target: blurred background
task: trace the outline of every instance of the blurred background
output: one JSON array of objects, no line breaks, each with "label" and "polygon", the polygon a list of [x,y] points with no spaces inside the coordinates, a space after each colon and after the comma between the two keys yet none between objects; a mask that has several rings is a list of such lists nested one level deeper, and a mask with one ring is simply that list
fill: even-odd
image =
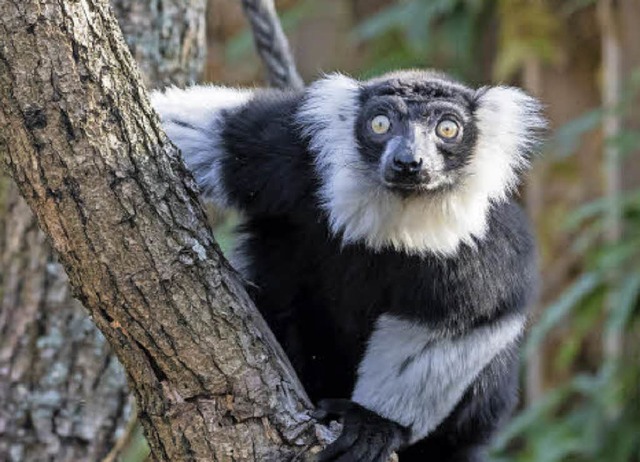
[{"label": "blurred background", "polygon": [[[533,221],[538,238],[542,288],[523,356],[521,409],[495,443],[491,456],[494,461],[542,462],[571,461],[640,462],[640,158],[640,0],[283,0],[275,2],[300,73],[306,82],[335,69],[362,79],[400,67],[438,68],[472,85],[499,83],[519,85],[542,100],[551,123],[549,139],[520,192],[520,199]],[[199,55],[203,67],[192,71],[188,79],[232,85],[264,85],[265,77],[239,0],[206,0],[206,55]],[[148,457],[145,443],[126,404],[118,417],[128,423],[117,432],[119,448],[110,460],[139,461]],[[224,251],[231,248],[234,217],[215,216],[216,236]],[[119,0],[120,17],[139,14],[131,1]],[[9,273],[3,273],[5,319]],[[176,79],[154,78],[156,86]],[[4,213],[16,213],[16,204]],[[8,235],[8,223],[0,231]]]}]

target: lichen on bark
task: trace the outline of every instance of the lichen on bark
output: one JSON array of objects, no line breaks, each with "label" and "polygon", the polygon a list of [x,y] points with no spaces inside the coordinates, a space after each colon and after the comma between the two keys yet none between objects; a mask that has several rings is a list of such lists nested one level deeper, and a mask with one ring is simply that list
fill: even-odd
[{"label": "lichen on bark", "polygon": [[0,459],[9,461],[55,460],[59,461],[100,460],[114,444],[119,426],[128,419],[130,411],[124,373],[100,332],[96,330],[79,303],[72,299],[64,272],[55,261],[25,202],[18,196],[16,186],[10,185],[4,205],[12,220],[7,220],[0,238],[4,243],[0,259],[3,293],[0,304]]},{"label": "lichen on bark", "polygon": [[205,0],[112,0],[111,4],[130,50],[141,71],[145,84],[163,88],[168,85],[185,85],[199,80],[206,51],[205,40]]}]

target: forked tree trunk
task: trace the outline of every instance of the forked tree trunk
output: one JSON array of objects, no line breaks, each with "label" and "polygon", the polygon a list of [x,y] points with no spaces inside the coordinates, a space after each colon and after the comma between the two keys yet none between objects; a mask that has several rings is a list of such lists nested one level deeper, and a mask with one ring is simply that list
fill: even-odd
[{"label": "forked tree trunk", "polygon": [[105,0],[82,0],[72,1],[0,2],[0,147],[12,175],[64,265],[77,294],[125,367],[153,453],[158,460],[289,460],[316,443],[315,427],[305,412],[310,405],[284,354],[246,295],[236,275],[222,259],[208,229],[192,183],[175,148],[167,141],[149,104],[135,66]]},{"label": "forked tree trunk", "polygon": [[[89,319],[81,304],[72,298],[64,269],[56,261],[31,212],[12,182],[0,185],[4,193],[0,205],[0,460],[13,461],[51,460],[62,461],[101,460],[113,447],[130,415],[131,401],[128,397],[125,374],[104,338]],[[117,0],[111,3],[128,42],[142,68],[146,82],[156,85],[171,84],[183,85],[198,78],[204,61],[204,23],[205,1],[148,0],[131,3]]]}]

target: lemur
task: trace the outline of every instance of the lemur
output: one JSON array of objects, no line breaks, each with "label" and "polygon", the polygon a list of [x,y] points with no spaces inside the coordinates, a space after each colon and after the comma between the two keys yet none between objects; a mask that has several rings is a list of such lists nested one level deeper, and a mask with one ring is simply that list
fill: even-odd
[{"label": "lemur", "polygon": [[362,82],[340,74],[327,75],[300,92],[199,86],[153,93],[152,102],[170,139],[179,147],[206,200],[243,213],[235,261],[249,284],[253,299],[287,353],[312,400],[318,403],[317,418],[340,418],[344,427],[339,438],[319,455],[322,461],[384,461],[396,450],[401,461],[482,461],[488,441],[514,409],[517,398],[519,344],[537,283],[535,248],[528,221],[512,195],[537,148],[539,135],[545,124],[538,101],[516,88],[500,86],[472,89],[436,71],[398,71]]}]

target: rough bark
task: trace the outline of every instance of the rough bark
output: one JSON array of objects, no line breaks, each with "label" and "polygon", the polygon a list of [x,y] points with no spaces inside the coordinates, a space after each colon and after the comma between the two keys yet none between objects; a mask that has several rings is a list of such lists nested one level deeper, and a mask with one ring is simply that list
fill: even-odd
[{"label": "rough bark", "polygon": [[162,87],[172,84],[182,86],[199,80],[206,52],[205,41],[205,0],[112,0],[111,3],[129,48],[138,64],[146,85]]},{"label": "rough bark", "polygon": [[[625,79],[624,84],[629,85],[628,78],[640,68],[640,34],[640,30],[637,26],[637,20],[640,16],[640,1],[624,1],[616,3],[617,11],[617,18],[622,49],[622,73]],[[640,142],[622,157],[622,190],[629,191],[635,189],[640,183],[640,164],[637,160],[640,156]],[[623,130],[640,133],[640,92],[636,91],[633,101],[629,103],[628,112],[625,117]]]},{"label": "rough bark", "polygon": [[29,2],[0,2],[0,152],[4,152],[9,170],[63,263],[76,293],[124,365],[152,451],[158,460],[289,460],[316,442],[315,427],[305,412],[310,405],[284,354],[243,290],[236,275],[223,260],[205,222],[193,184],[176,151],[163,134],[142,87],[137,71],[105,0],[81,0],[70,2],[36,0]]},{"label": "rough bark", "polygon": [[[539,246],[542,283],[539,306],[545,306],[561,294],[583,265],[578,253],[570,251],[576,237],[562,228],[568,212],[600,195],[602,181],[601,170],[593,166],[601,164],[602,134],[596,130],[587,133],[583,136],[574,156],[561,160],[552,153],[534,168],[532,188],[536,188],[535,183],[545,185],[529,198],[537,204],[529,203],[530,211],[534,208],[545,210],[537,218],[533,216]],[[596,79],[600,71],[600,62],[598,25],[595,19],[595,4],[571,15],[557,40],[559,60],[543,65],[540,70],[538,93],[542,101],[549,102],[545,111],[553,129],[571,121],[600,105],[600,97]],[[528,387],[533,398],[537,390],[544,392],[567,378],[576,370],[555,367],[558,347],[566,341],[566,334],[562,327],[554,332],[536,354],[539,367],[535,379]],[[527,194],[534,192],[528,188]]]},{"label": "rough bark", "polygon": [[19,196],[15,185],[11,185],[6,200],[6,212],[10,217],[0,238],[5,243],[0,261],[3,272],[2,298],[0,304],[0,460],[11,461],[54,460],[61,461],[100,460],[115,442],[117,429],[126,420],[129,409],[124,373],[102,335],[95,328],[78,302],[72,300],[65,274],[54,260],[29,208]]}]

